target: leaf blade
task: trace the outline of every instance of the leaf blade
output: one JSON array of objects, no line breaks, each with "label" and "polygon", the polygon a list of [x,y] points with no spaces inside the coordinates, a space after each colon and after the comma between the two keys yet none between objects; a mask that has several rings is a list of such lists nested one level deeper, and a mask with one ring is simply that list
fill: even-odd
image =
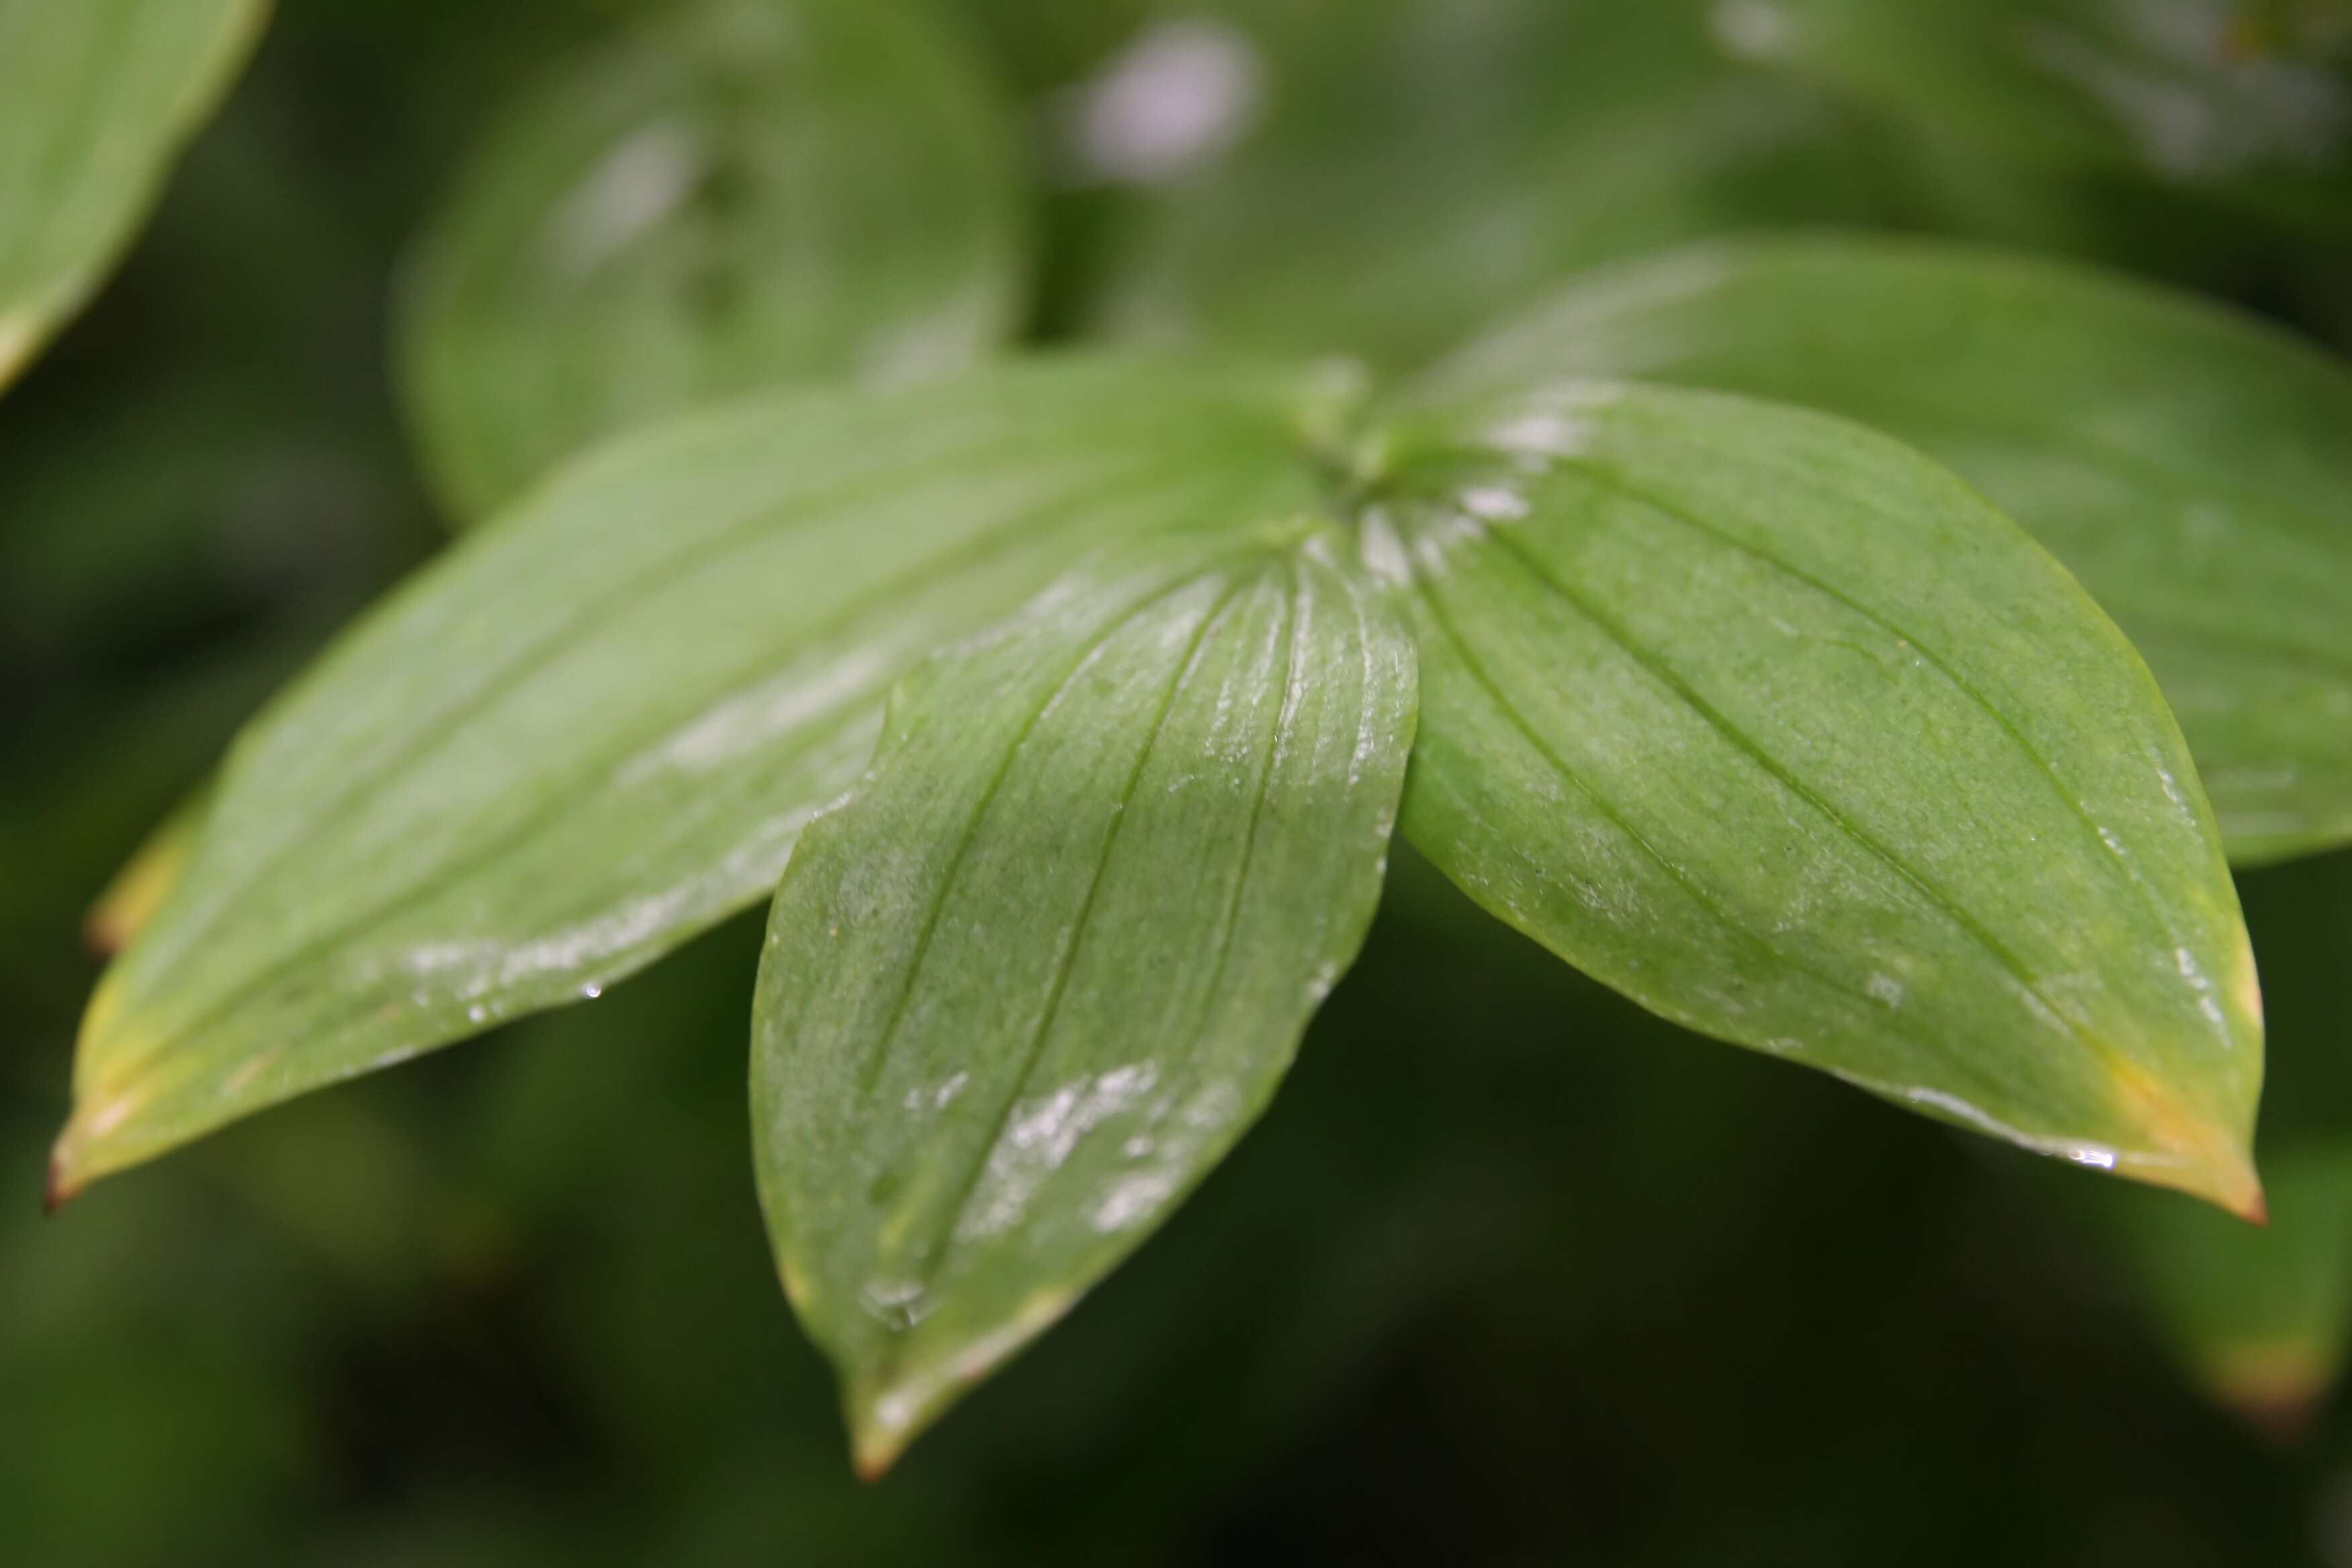
[{"label": "leaf blade", "polygon": [[2341,609],[2352,597],[2352,368],[2258,322],[2199,300],[2066,265],[1913,240],[1787,237],[1707,247],[1589,277],[1495,331],[1441,374],[1457,388],[1533,374],[1639,377],[1783,400],[1853,418],[1908,441],[1977,483],[2064,562],[2146,655],[2183,724],[2236,861],[2261,863],[2352,842],[2352,629]]},{"label": "leaf blade", "polygon": [[2133,652],[2064,573],[1958,481],[1887,439],[1818,416],[1714,395],[1585,384],[1475,398],[1405,416],[1375,521],[1374,549],[1410,594],[1423,647],[1423,725],[1402,823],[1410,839],[1479,902],[1588,973],[1687,1027],[1822,1068],[1925,1113],[2250,1210],[2260,1201],[2246,1147],[2261,1077],[2258,993],[2233,891],[2177,731]]},{"label": "leaf blade", "polygon": [[753,1110],[761,1191],[786,1288],[804,1322],[841,1365],[861,1468],[876,1472],[977,1378],[1034,1336],[1150,1231],[1264,1108],[1316,1005],[1360,946],[1378,894],[1412,724],[1412,653],[1385,609],[1340,562],[1328,532],[1283,552],[1205,558],[1198,546],[1087,568],[1006,637],[910,682],[872,773],[842,810],[814,824],[778,891],[755,1014]]},{"label": "leaf blade", "polygon": [[257,41],[269,10],[268,0],[88,0],[68,5],[7,0],[0,5],[0,211],[10,216],[0,230],[0,388],[5,388],[54,333],[87,301],[126,247],[183,146],[211,112]]},{"label": "leaf blade", "polygon": [[472,537],[362,622],[241,737],[227,761],[193,863],[101,984],[77,1054],[75,1113],[58,1148],[66,1190],[277,1100],[598,989],[769,892],[804,818],[856,777],[870,751],[888,683],[935,646],[1007,614],[1093,544],[1179,526],[1222,503],[1282,510],[1312,496],[1312,476],[1293,456],[1294,385],[1285,377],[1076,359],[998,370],[961,384],[886,393],[789,395],[683,421],[591,458],[504,521]]}]

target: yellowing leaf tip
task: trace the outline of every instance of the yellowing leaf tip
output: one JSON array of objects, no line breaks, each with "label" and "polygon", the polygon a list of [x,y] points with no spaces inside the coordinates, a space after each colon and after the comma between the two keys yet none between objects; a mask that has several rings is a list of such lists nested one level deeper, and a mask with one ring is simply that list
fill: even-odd
[{"label": "yellowing leaf tip", "polygon": [[2181,1151],[2176,1155],[2127,1157],[2118,1161],[2116,1173],[2150,1185],[2169,1189],[2205,1201],[2252,1225],[2265,1227],[2269,1219],[2266,1197],[2250,1152],[2235,1141],[2217,1137],[2201,1149]]},{"label": "yellowing leaf tip", "polygon": [[117,875],[89,911],[84,923],[84,937],[92,952],[110,957],[123,950],[148,922],[177,883],[187,861],[188,834],[168,828],[142,849]]},{"label": "yellowing leaf tip", "polygon": [[2283,1447],[2298,1443],[2307,1435],[2340,1370],[2335,1357],[2306,1343],[2290,1342],[2240,1345],[2213,1355],[2201,1369],[2201,1380],[2208,1393],[2269,1440]]},{"label": "yellowing leaf tip", "polygon": [[2179,1089],[2129,1060],[2113,1058],[2109,1069],[2122,1116],[2142,1134],[2141,1152],[2121,1157],[2116,1167],[2119,1174],[2198,1197],[2258,1226],[2268,1225],[2267,1203],[2252,1152],[2251,1126],[2203,1101],[2188,1098]]},{"label": "yellowing leaf tip", "polygon": [[854,1467],[861,1479],[873,1481],[887,1472],[907,1447],[958,1400],[1056,1321],[1076,1301],[1076,1292],[1061,1287],[1035,1290],[1008,1321],[939,1359],[930,1359],[917,1366],[893,1365],[888,1373],[871,1378],[851,1374],[846,1397]]},{"label": "yellowing leaf tip", "polygon": [[28,313],[17,313],[0,319],[0,387],[12,381],[31,357],[37,336],[34,320]]},{"label": "yellowing leaf tip", "polygon": [[870,1483],[880,1480],[893,1466],[909,1440],[909,1435],[890,1432],[875,1426],[861,1423],[853,1428],[852,1440],[853,1468],[859,1480]]},{"label": "yellowing leaf tip", "polygon": [[59,1160],[54,1155],[47,1164],[43,1194],[43,1210],[46,1215],[54,1215],[66,1203],[78,1194],[79,1188],[69,1184]]}]

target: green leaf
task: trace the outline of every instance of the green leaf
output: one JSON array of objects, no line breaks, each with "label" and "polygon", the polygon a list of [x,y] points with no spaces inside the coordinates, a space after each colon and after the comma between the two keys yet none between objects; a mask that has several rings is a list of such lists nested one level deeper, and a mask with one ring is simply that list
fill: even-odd
[{"label": "green leaf", "polygon": [[[1160,1223],[1267,1104],[1314,1010],[1358,951],[1377,901],[1413,723],[1413,658],[1404,630],[1352,563],[1353,548],[1327,528],[1293,545],[1183,546],[1099,561],[1058,584],[1011,629],[930,665],[894,701],[888,739],[847,805],[811,825],[776,896],[755,1009],[752,1098],[761,1187],[787,1289],[804,1322],[841,1365],[861,1469],[874,1474],[973,1384],[1050,1324]],[[1280,521],[1252,508],[1238,521]]]},{"label": "green leaf", "polygon": [[2087,269],[1919,242],[1788,238],[1710,247],[1592,276],[1492,333],[1444,374],[1456,387],[1554,375],[1629,376],[1740,392],[1838,412],[1904,438],[1969,478],[2054,552],[2133,639],[2154,669],[2189,740],[2233,859],[2252,864],[2352,842],[2352,368],[2260,322],[2212,305]]},{"label": "green leaf", "polygon": [[88,300],[126,247],[184,142],[207,117],[250,50],[269,8],[264,0],[0,0],[0,387],[5,387],[48,338]]},{"label": "green leaf", "polygon": [[288,1097],[597,990],[771,891],[802,823],[856,778],[870,754],[888,684],[932,648],[1009,614],[1087,548],[1230,512],[1281,515],[1312,501],[1317,476],[1296,457],[1305,395],[1293,380],[1142,363],[1072,361],[1006,367],[923,389],[792,395],[688,419],[587,458],[432,566],[361,623],[241,737],[227,759],[194,858],[92,999],[78,1055],[75,1112],[55,1152],[60,1194]]},{"label": "green leaf", "polygon": [[1892,117],[1956,134],[2028,168],[2135,174],[2176,185],[2224,192],[2343,234],[2352,229],[2352,81],[2296,50],[2298,41],[2284,30],[2258,26],[2243,0],[1728,0],[1725,38],[1760,63],[1782,65]]},{"label": "green leaf", "polygon": [[1412,843],[1484,906],[1593,975],[1678,1024],[1831,1071],[1915,1110],[2251,1212],[2261,1203],[2247,1149],[2263,1068],[2256,977],[2227,865],[2179,734],[2132,648],[2059,566],[1958,480],[1883,436],[1807,412],[1710,394],[1566,383],[1436,405],[1407,416],[1390,437],[1367,545],[1411,591],[1422,650],[1422,725],[1403,826]]},{"label": "green leaf", "polygon": [[2281,1436],[2297,1436],[2342,1374],[2352,1331],[2352,1146],[2326,1142],[2264,1153],[2271,1224],[2263,1230],[2236,1225],[2206,1210],[2103,1184],[2076,1184],[2066,1198],[2070,1211],[2113,1255],[2168,1347],[2187,1372],[2210,1396]]},{"label": "green leaf", "polygon": [[[1095,313],[1110,331],[1150,339],[1212,337],[1283,352],[1360,354],[1385,365],[1420,364],[1559,272],[1738,226],[1857,216],[1864,209],[1857,180],[1814,96],[1725,58],[1700,0],[1349,0],[1349,4],[1223,5],[1233,26],[1196,37],[1194,49],[1219,38],[1236,59],[1234,80],[1257,83],[1223,133],[1248,132],[1224,153],[1150,194]],[[1119,142],[1118,100],[1083,120],[1079,159],[1112,163],[1083,138]]]},{"label": "green leaf", "polygon": [[560,68],[497,128],[419,247],[400,343],[407,403],[426,462],[457,518],[471,522],[596,437],[711,396],[823,377],[904,382],[962,365],[1005,342],[1017,326],[1025,286],[1027,241],[1008,110],[991,81],[924,11],[901,0],[698,0],[590,58]]}]

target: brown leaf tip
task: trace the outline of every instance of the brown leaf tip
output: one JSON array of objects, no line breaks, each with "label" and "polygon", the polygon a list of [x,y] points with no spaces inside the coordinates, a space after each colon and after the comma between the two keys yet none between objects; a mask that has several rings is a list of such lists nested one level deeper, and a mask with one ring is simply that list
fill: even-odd
[{"label": "brown leaf tip", "polygon": [[53,1215],[68,1202],[79,1194],[79,1188],[68,1183],[60,1161],[53,1155],[47,1167],[42,1205],[45,1215]]},{"label": "brown leaf tip", "polygon": [[116,912],[110,906],[101,905],[88,915],[83,922],[82,937],[86,950],[95,958],[105,959],[116,956],[126,943],[128,935]]}]

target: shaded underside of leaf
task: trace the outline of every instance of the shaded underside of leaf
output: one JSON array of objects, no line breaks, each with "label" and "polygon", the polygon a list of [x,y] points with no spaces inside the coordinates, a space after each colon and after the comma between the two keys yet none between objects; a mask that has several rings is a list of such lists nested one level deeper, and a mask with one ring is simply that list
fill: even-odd
[{"label": "shaded underside of leaf", "polygon": [[2252,1212],[2261,1201],[2246,1151],[2262,1071],[2258,990],[2232,886],[2185,748],[2143,665],[2069,576],[1972,490],[1904,447],[1843,421],[1717,395],[1574,384],[1469,398],[1409,416],[1391,445],[1370,543],[1410,590],[1422,650],[1423,720],[1403,824],[1413,843],[1486,907],[1604,982],[1688,1027],[1830,1070],[1913,1110]]},{"label": "shaded underside of leaf", "polygon": [[257,38],[270,5],[263,0],[0,0],[0,387],[5,387],[48,339],[93,293],[156,196],[181,146],[208,115]]},{"label": "shaded underside of leaf", "polygon": [[900,0],[696,0],[555,73],[498,127],[420,247],[403,325],[404,383],[425,458],[457,521],[474,522],[592,438],[702,399],[820,377],[905,382],[958,367],[1001,344],[1016,327],[1025,290],[1026,232],[1008,107],[977,64],[918,5]]},{"label": "shaded underside of leaf", "polygon": [[62,1191],[299,1092],[477,1032],[498,1020],[594,992],[771,890],[803,822],[856,777],[869,756],[889,683],[939,643],[991,625],[1095,545],[1231,514],[1286,514],[1312,500],[1314,478],[1293,456],[1299,387],[1288,378],[1076,360],[1006,368],[948,385],[887,393],[795,395],[696,417],[591,458],[395,593],[252,725],[231,751],[198,849],[170,896],[100,985],[77,1054],[75,1113],[57,1150]]},{"label": "shaded underside of leaf", "polygon": [[1290,1061],[1307,1018],[1358,949],[1377,900],[1413,722],[1413,657],[1402,628],[1350,563],[1345,538],[1319,528],[1299,542],[1108,554],[1058,585],[1003,634],[927,666],[893,702],[889,737],[848,804],[810,826],[775,900],[755,1012],[752,1102],[761,1185],[787,1289],[803,1321],[841,1366],[861,1468],[877,1472],[963,1391],[1040,1332],[1158,1225],[1261,1111]]},{"label": "shaded underside of leaf", "polygon": [[1486,335],[1440,374],[1457,388],[1546,376],[1630,377],[1709,386],[1822,408],[1894,433],[1970,479],[2059,556],[2141,649],[2187,734],[2233,858],[2252,864],[2352,842],[2352,367],[2262,323],[2210,304],[2083,268],[1931,243],[1858,238],[1775,238],[1714,246],[1593,274]]}]

